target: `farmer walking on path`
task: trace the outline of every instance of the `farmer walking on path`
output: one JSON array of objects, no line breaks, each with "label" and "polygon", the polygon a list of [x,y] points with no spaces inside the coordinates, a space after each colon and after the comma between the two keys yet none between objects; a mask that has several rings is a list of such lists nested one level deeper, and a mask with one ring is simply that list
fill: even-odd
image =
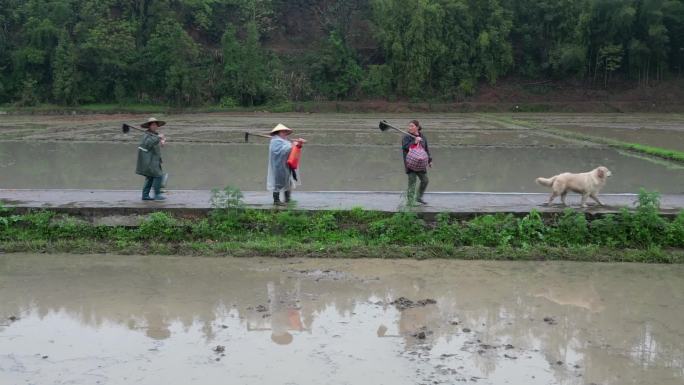
[{"label": "farmer walking on path", "polygon": [[[136,174],[146,177],[142,193],[142,200],[149,200],[162,201],[166,199],[161,193],[162,181],[164,175],[162,168],[161,147],[165,145],[166,140],[164,135],[158,132],[161,126],[167,123],[153,118],[149,118],[147,122],[140,125],[148,130],[144,132],[138,150],[138,154],[136,170]],[[154,197],[150,197],[150,190],[154,188]]]},{"label": "farmer walking on path", "polygon": [[[426,138],[422,133],[422,128],[418,120],[411,120],[408,126],[408,131],[411,135],[404,135],[402,142],[402,147],[405,171],[408,176],[408,184],[407,199],[409,204],[413,204],[414,200],[421,204],[428,204],[423,200],[423,195],[428,185],[429,181],[427,174],[427,168],[432,166],[432,158],[429,151],[428,142]],[[420,180],[417,198],[416,195],[416,179]]]},{"label": "farmer walking on path", "polygon": [[[270,132],[271,138],[269,149],[269,155],[267,181],[267,189],[273,193],[274,205],[285,205],[290,202],[291,196],[291,190],[297,185],[302,182],[295,172],[296,167],[292,167],[288,160],[294,147],[301,148],[305,141],[301,138],[291,141],[286,138],[292,133],[292,130],[282,124],[279,124]],[[284,204],[280,199],[280,192],[284,192]]]}]

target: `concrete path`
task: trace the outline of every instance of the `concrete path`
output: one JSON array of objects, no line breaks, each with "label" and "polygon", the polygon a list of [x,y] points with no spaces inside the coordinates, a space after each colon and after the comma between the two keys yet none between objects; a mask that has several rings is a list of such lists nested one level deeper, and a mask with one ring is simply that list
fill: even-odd
[{"label": "concrete path", "polygon": [[[142,214],[161,210],[191,215],[206,213],[211,209],[211,192],[204,190],[174,190],[167,193],[168,200],[163,202],[141,201],[139,190],[44,190],[0,189],[0,200],[4,205],[16,207],[20,211],[39,208],[86,215],[121,215]],[[429,205],[415,207],[415,211],[426,214],[433,214],[447,212],[464,216],[471,216],[483,213],[504,213],[525,214],[535,209],[543,213],[560,212],[565,208],[559,205],[548,207],[540,205],[547,200],[548,194],[517,193],[431,192],[426,194],[425,199]],[[402,204],[403,195],[399,192],[359,192],[355,191],[321,192],[294,191],[293,196],[297,203],[296,208],[302,210],[347,210],[355,207],[388,212],[395,212],[403,209]],[[606,206],[602,207],[592,206],[583,210],[591,214],[617,213],[624,207],[633,208],[637,198],[636,194],[604,194],[600,196]],[[267,192],[244,192],[244,201],[249,208],[273,208],[271,194]],[[674,215],[684,208],[684,194],[662,196],[661,207],[664,214]],[[579,195],[570,195],[567,200],[571,208],[579,210]]]}]

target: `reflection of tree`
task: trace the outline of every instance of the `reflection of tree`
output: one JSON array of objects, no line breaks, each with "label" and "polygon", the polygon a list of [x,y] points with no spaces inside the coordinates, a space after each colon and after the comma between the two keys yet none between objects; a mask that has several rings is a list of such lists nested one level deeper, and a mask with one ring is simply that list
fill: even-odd
[{"label": "reflection of tree", "polygon": [[[236,312],[246,328],[269,328],[282,344],[301,331],[313,328],[317,315],[334,308],[341,316],[353,317],[358,304],[379,301],[389,311],[389,302],[402,295],[413,300],[432,298],[438,303],[400,311],[395,325],[369,322],[368,326],[381,335],[399,335],[406,340],[405,347],[410,350],[417,340],[412,335],[424,327],[431,332],[420,343],[430,347],[439,339],[448,340],[465,327],[470,328],[482,342],[498,346],[509,343],[526,351],[538,349],[545,355],[560,383],[567,380],[567,368],[579,363],[587,383],[619,384],[618,374],[656,366],[673,378],[682,378],[684,359],[680,321],[684,318],[683,300],[680,285],[675,284],[678,269],[670,271],[651,266],[560,264],[448,264],[443,261],[418,262],[412,261],[390,262],[395,268],[383,270],[384,262],[354,261],[359,267],[350,266],[350,276],[335,280],[290,271],[284,262],[268,260],[264,264],[268,269],[256,270],[256,261],[202,259],[200,263],[191,258],[59,257],[3,256],[0,260],[0,319],[23,314],[33,308],[40,317],[60,310],[86,325],[96,327],[106,321],[144,331],[152,339],[170,338],[169,325],[179,321],[186,329],[199,325],[207,340],[212,340],[219,322],[230,312]],[[501,356],[473,354],[472,359],[484,374],[495,371]],[[253,311],[258,304],[268,306],[266,313]],[[544,322],[544,317],[552,317],[556,324]],[[357,277],[376,276],[380,279],[361,279]],[[563,366],[553,365],[556,361],[563,361]]]}]

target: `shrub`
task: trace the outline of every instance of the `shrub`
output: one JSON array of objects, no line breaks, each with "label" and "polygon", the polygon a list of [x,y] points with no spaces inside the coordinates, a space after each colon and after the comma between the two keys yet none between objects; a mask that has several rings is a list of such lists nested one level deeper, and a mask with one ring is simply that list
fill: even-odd
[{"label": "shrub", "polygon": [[620,229],[619,222],[614,214],[609,214],[594,220],[590,224],[590,235],[591,243],[608,247],[618,247],[627,244],[626,233]]},{"label": "shrub", "polygon": [[533,209],[530,213],[518,221],[516,240],[516,245],[524,247],[541,243],[543,243],[545,239],[545,235],[547,228],[543,221],[539,212]]},{"label": "shrub", "polygon": [[373,239],[378,241],[383,244],[393,243],[404,244],[411,244],[420,243],[425,240],[426,236],[425,226],[425,222],[414,213],[408,212],[401,212],[395,214],[388,218],[377,220],[369,224],[369,236]]},{"label": "shrub", "polygon": [[670,223],[667,229],[666,236],[666,245],[672,247],[684,247],[684,209],[676,216],[675,220]]},{"label": "shrub", "polygon": [[648,192],[642,189],[639,194],[637,208],[635,212],[631,213],[624,209],[621,215],[622,225],[626,234],[626,246],[631,246],[645,248],[664,244],[666,234],[667,222],[659,215],[660,201],[660,195],[655,192]]},{"label": "shrub", "polygon": [[278,234],[293,235],[300,235],[306,233],[310,227],[310,218],[306,215],[289,210],[280,212],[275,215],[274,232]]},{"label": "shrub", "polygon": [[567,246],[574,246],[583,245],[589,242],[589,232],[588,223],[584,214],[567,208],[556,221],[555,226],[550,227],[547,239],[550,245]]},{"label": "shrub", "polygon": [[436,218],[436,225],[431,235],[432,239],[436,242],[446,243],[450,245],[463,245],[463,232],[461,224],[457,221],[452,223],[448,213],[439,213]]},{"label": "shrub", "polygon": [[184,228],[179,224],[177,220],[164,212],[154,212],[144,219],[137,231],[139,239],[171,241],[179,241],[184,239]]},{"label": "shrub", "polygon": [[498,215],[486,215],[478,217],[468,222],[464,229],[464,244],[476,246],[476,245],[493,247],[500,246],[509,246],[514,239],[517,231],[517,223],[514,217],[511,215],[496,214]]}]

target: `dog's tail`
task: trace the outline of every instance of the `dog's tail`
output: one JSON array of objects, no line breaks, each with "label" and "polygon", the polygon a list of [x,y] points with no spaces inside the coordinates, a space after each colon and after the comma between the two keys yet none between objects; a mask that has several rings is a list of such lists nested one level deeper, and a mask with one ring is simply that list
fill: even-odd
[{"label": "dog's tail", "polygon": [[540,177],[535,180],[537,184],[548,187],[551,187],[553,184],[556,178],[555,176],[551,178],[544,178]]}]

